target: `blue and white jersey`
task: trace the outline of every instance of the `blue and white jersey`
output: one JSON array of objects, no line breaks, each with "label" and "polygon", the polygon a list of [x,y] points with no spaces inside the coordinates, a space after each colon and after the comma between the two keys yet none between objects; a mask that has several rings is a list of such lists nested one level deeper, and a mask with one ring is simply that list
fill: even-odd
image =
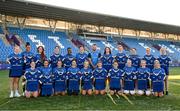
[{"label": "blue and white jersey", "polygon": [[73,92],[73,91],[77,92],[75,91],[79,91],[79,87],[80,83],[79,85],[80,79],[81,77],[79,68],[76,68],[70,67],[67,72],[69,82],[68,80],[68,90]]},{"label": "blue and white jersey", "polygon": [[66,81],[67,78],[66,69],[62,67],[63,68],[59,68],[58,67],[54,68],[53,72],[54,78],[54,82],[59,81]]},{"label": "blue and white jersey", "polygon": [[138,55],[130,55],[129,58],[132,62],[132,66],[137,69],[138,67],[139,69],[140,63],[140,59]]},{"label": "blue and white jersey", "polygon": [[152,55],[145,55],[143,59],[144,60],[146,61],[146,67],[150,69],[151,71],[154,67],[154,61],[157,59]]},{"label": "blue and white jersey", "polygon": [[51,85],[52,84],[54,79],[52,78],[54,78],[52,72],[52,68],[48,67],[42,67],[40,68],[41,74],[41,78],[40,76],[41,79],[40,80],[43,85],[50,84]]},{"label": "blue and white jersey", "polygon": [[153,92],[163,92],[164,90],[164,80],[166,76],[165,72],[163,68],[154,68],[152,71],[152,73],[150,77],[152,82],[153,82],[152,86],[153,88]]},{"label": "blue and white jersey", "polygon": [[107,71],[103,68],[96,68],[96,70],[95,68],[93,72],[93,76],[95,80],[95,81],[94,85],[96,90],[104,90],[106,86],[106,80],[108,76]]},{"label": "blue and white jersey", "polygon": [[29,91],[38,91],[39,87],[39,84],[41,73],[38,69],[34,69],[28,68],[30,69],[26,69],[24,77],[26,81],[26,90]]},{"label": "blue and white jersey", "polygon": [[150,69],[148,68],[141,68],[143,67],[137,69],[137,79],[140,80],[145,80],[149,79],[150,75]]},{"label": "blue and white jersey", "polygon": [[90,58],[92,62],[92,65],[96,66],[100,57],[101,57],[101,53],[97,50],[95,51],[91,51],[88,56],[88,58]]},{"label": "blue and white jersey", "polygon": [[158,59],[161,65],[161,69],[162,67],[165,71],[166,75],[169,75],[169,62],[172,60],[166,55],[162,55],[158,57]]},{"label": "blue and white jersey", "polygon": [[104,67],[108,72],[112,67],[113,61],[114,59],[111,54],[107,55],[108,54],[104,54],[101,58],[101,59],[103,65],[103,69]]},{"label": "blue and white jersey", "polygon": [[124,80],[127,81],[125,80],[129,81],[133,80],[137,78],[136,75],[136,69],[133,67],[129,67],[125,66],[124,69]]},{"label": "blue and white jersey", "polygon": [[35,63],[34,53],[33,53],[29,51],[30,52],[25,51],[23,53],[22,51],[22,55],[24,60],[24,70],[28,69],[29,67],[30,69],[30,64],[33,60]]},{"label": "blue and white jersey", "polygon": [[86,68],[82,68],[80,72],[82,77],[81,79],[82,81],[82,88],[83,90],[87,90],[92,89],[92,80],[93,76],[92,71],[90,68],[84,69]]},{"label": "blue and white jersey", "polygon": [[105,80],[108,76],[108,74],[105,68],[95,68],[93,72],[93,77],[96,79],[101,79]]},{"label": "blue and white jersey", "polygon": [[80,70],[81,69],[77,68],[70,67],[67,71],[68,79],[71,80],[80,80],[81,75],[80,74]]},{"label": "blue and white jersey", "polygon": [[36,54],[34,58],[35,58],[36,66],[36,68],[39,68],[43,66],[43,62],[46,58],[46,55],[44,59],[42,57],[41,59],[41,54]]},{"label": "blue and white jersey", "polygon": [[92,69],[88,68],[86,68],[88,69],[82,68],[80,71],[82,78],[81,77],[82,81],[91,81],[92,82],[93,75],[92,74]]},{"label": "blue and white jersey", "polygon": [[149,77],[150,79],[150,69],[148,68],[141,68],[143,67],[137,69],[137,79],[138,81],[137,82],[138,90],[147,90],[148,88],[148,83],[147,85],[148,81]]},{"label": "blue and white jersey", "polygon": [[41,73],[38,69],[34,69],[28,68],[30,69],[26,69],[24,77],[25,77],[26,81],[27,82],[31,82],[29,81],[34,82],[39,82],[41,74]]},{"label": "blue and white jersey", "polygon": [[64,56],[63,61],[64,66],[66,69],[67,71],[68,69],[69,68],[71,67],[72,60],[76,58],[71,54],[68,54]]},{"label": "blue and white jersey", "polygon": [[151,81],[156,82],[160,81],[163,82],[166,76],[165,72],[163,68],[157,68],[159,69],[154,68],[152,71],[152,73],[150,77],[151,79]]},{"label": "blue and white jersey", "polygon": [[76,56],[77,67],[81,69],[82,69],[85,61],[88,60],[88,55],[85,53],[77,53]]},{"label": "blue and white jersey", "polygon": [[112,68],[112,70],[111,68],[108,75],[110,79],[118,79],[118,80],[122,79],[124,71],[123,73],[123,70],[119,69]]},{"label": "blue and white jersey", "polygon": [[24,62],[23,57],[21,53],[16,54],[14,53],[13,53],[9,55],[7,59],[10,63],[10,69],[19,70],[23,70],[23,66]]},{"label": "blue and white jersey", "polygon": [[57,67],[57,63],[60,59],[62,61],[63,60],[63,56],[59,54],[54,54],[50,56],[49,60],[52,68],[53,68]]},{"label": "blue and white jersey", "polygon": [[128,57],[123,51],[122,53],[118,52],[116,55],[115,59],[118,63],[119,66],[117,66],[121,69],[123,69],[124,68],[128,58]]},{"label": "blue and white jersey", "polygon": [[121,89],[120,79],[121,80],[122,80],[123,74],[123,70],[119,69],[112,68],[112,70],[111,68],[108,75],[110,79],[110,89],[112,90],[116,90],[114,89],[119,90]]}]

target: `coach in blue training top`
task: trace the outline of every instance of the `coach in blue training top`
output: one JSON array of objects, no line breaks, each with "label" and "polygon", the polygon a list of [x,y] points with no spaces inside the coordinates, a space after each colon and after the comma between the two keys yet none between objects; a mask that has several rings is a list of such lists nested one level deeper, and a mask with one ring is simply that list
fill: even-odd
[{"label": "coach in blue training top", "polygon": [[97,45],[95,44],[92,45],[92,50],[88,55],[89,60],[90,64],[93,69],[96,68],[98,61],[101,56],[101,54],[97,49]]}]

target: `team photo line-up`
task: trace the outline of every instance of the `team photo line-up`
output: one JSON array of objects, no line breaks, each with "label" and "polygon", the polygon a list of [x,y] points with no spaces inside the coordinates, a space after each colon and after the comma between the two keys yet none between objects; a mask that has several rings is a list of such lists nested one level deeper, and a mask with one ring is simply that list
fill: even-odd
[{"label": "team photo line-up", "polygon": [[122,45],[117,45],[118,51],[117,55],[112,55],[109,47],[104,47],[104,52],[103,56],[97,49],[96,43],[92,45],[92,50],[87,54],[83,46],[79,46],[79,52],[74,56],[71,48],[67,48],[67,53],[64,57],[60,53],[61,48],[57,45],[54,49],[54,52],[50,58],[46,58],[44,47],[40,45],[37,49],[37,54],[31,53],[31,46],[28,41],[25,46],[26,50],[22,52],[20,46],[14,46],[14,52],[8,56],[7,61],[10,65],[9,75],[10,81],[10,98],[16,97],[20,97],[19,90],[19,81],[22,76],[23,94],[26,98],[42,96],[63,95],[67,94],[70,95],[76,95],[80,94],[85,95],[99,94],[103,95],[109,93],[112,95],[117,94],[136,95],[153,95],[159,97],[165,96],[164,94],[168,95],[168,86],[169,64],[171,61],[166,52],[166,48],[160,48],[160,55],[157,59],[152,55],[150,48],[146,48],[146,54],[141,59],[136,53],[136,49],[132,48],[130,51],[131,54],[127,55],[124,50]]}]

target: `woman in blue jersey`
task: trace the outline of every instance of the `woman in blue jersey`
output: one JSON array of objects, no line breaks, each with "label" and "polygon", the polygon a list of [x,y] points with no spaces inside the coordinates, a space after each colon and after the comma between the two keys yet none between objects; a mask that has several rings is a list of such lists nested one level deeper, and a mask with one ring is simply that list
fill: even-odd
[{"label": "woman in blue jersey", "polygon": [[23,73],[23,63],[24,63],[22,55],[20,52],[20,48],[19,46],[15,46],[14,48],[14,52],[8,56],[7,61],[10,65],[9,77],[10,79],[10,96],[9,96],[10,98],[15,97],[20,97],[20,95],[18,91],[19,85],[19,80]]},{"label": "woman in blue jersey", "polygon": [[69,46],[67,49],[67,53],[64,57],[63,60],[63,64],[67,71],[68,69],[69,68],[70,68],[72,64],[72,60],[76,59],[74,58],[76,57],[72,54],[72,50]]},{"label": "woman in blue jersey", "polygon": [[150,69],[146,67],[146,61],[145,60],[141,60],[141,67],[137,69],[137,91],[138,95],[141,95],[146,94],[148,97],[151,93],[150,92],[150,89],[148,89],[148,82],[150,78]]},{"label": "woman in blue jersey", "polygon": [[153,68],[152,73],[150,77],[152,82],[152,86],[154,94],[154,96],[158,97],[162,97],[163,96],[164,86],[164,81],[166,76],[165,71],[164,69],[160,67],[160,62],[157,60],[155,60],[154,65],[154,70]]},{"label": "woman in blue jersey", "polygon": [[39,46],[37,49],[37,53],[38,52],[35,56],[36,67],[39,68],[43,66],[44,59],[45,61],[47,57],[46,58],[44,47],[43,46]]},{"label": "woman in blue jersey", "polygon": [[54,89],[55,95],[60,95],[58,94],[63,95],[65,95],[66,87],[67,87],[66,84],[67,77],[66,70],[63,66],[62,68],[62,62],[60,59],[57,63],[57,67],[53,69],[54,83]]},{"label": "woman in blue jersey", "polygon": [[129,94],[134,95],[135,93],[135,86],[136,72],[136,67],[135,69],[132,65],[132,62],[129,58],[127,61],[127,64],[124,68],[124,93],[128,95]]},{"label": "woman in blue jersey", "polygon": [[118,63],[119,62],[115,61],[113,63],[113,68],[110,69],[108,76],[110,80],[110,94],[112,95],[116,94],[115,93],[120,95],[122,92],[122,84],[123,70],[119,69],[118,67]]},{"label": "woman in blue jersey", "polygon": [[84,65],[84,63],[87,59],[88,61],[88,55],[85,53],[84,46],[80,46],[79,49],[79,53],[76,54],[77,67],[80,69],[82,69]]},{"label": "woman in blue jersey", "polygon": [[104,95],[106,93],[105,88],[106,88],[106,84],[107,76],[108,76],[107,72],[102,66],[102,61],[99,60],[97,64],[97,68],[94,69],[93,74],[94,79],[95,93],[97,96],[99,94]]},{"label": "woman in blue jersey", "polygon": [[57,63],[60,59],[62,62],[63,58],[63,57],[60,53],[60,46],[55,46],[54,50],[53,55],[51,55],[49,60],[51,68],[53,69],[57,67]]},{"label": "woman in blue jersey", "polygon": [[165,91],[166,95],[168,95],[168,83],[169,69],[169,65],[171,61],[172,60],[168,57],[166,47],[165,49],[164,47],[160,49],[160,57],[159,55],[158,59],[160,63],[161,68],[163,68],[165,72],[166,75],[165,80],[165,89],[166,93]]},{"label": "woman in blue jersey", "polygon": [[30,64],[30,68],[28,69],[26,69],[24,76],[26,85],[25,92],[25,94],[26,98],[30,98],[31,96],[36,98],[37,96],[38,98],[39,90],[39,84],[41,73],[38,69],[35,68],[35,63],[33,60]]},{"label": "woman in blue jersey", "polygon": [[114,59],[111,53],[111,49],[109,47],[105,47],[104,52],[104,54],[101,58],[102,63],[103,65],[103,69],[104,67],[107,71],[108,73],[111,68],[112,68],[113,60]]},{"label": "woman in blue jersey", "polygon": [[[35,53],[31,52],[31,47],[29,42],[26,42],[25,48],[27,49],[23,52],[22,51],[22,55],[24,60],[23,71],[25,75],[25,71],[31,67],[30,65],[31,61],[34,61],[34,54]],[[25,80],[26,79],[22,78],[22,82],[23,92],[23,96],[25,93]]]},{"label": "woman in blue jersey", "polygon": [[68,81],[68,94],[71,95],[78,95],[80,90],[80,81],[81,75],[80,74],[80,70],[77,66],[75,58],[73,61],[72,59],[72,64],[70,68],[69,67],[67,71]]},{"label": "woman in blue jersey", "polygon": [[53,94],[53,78],[52,69],[53,68],[49,67],[49,61],[47,60],[44,61],[44,66],[40,68],[41,74],[40,78],[41,88],[41,95],[44,96],[52,96]]},{"label": "woman in blue jersey", "polygon": [[122,71],[123,69],[124,68],[127,61],[128,57],[125,53],[124,49],[122,45],[118,45],[117,47],[118,49],[118,53],[116,54],[115,59],[118,63],[118,69],[119,67]]},{"label": "woman in blue jersey", "polygon": [[82,95],[87,95],[85,94],[92,95],[92,87],[93,89],[92,84],[93,77],[91,68],[89,67],[89,63],[90,62],[86,61],[84,63],[84,68],[82,68],[80,72],[81,72],[81,76],[82,76],[81,80],[82,88]]}]

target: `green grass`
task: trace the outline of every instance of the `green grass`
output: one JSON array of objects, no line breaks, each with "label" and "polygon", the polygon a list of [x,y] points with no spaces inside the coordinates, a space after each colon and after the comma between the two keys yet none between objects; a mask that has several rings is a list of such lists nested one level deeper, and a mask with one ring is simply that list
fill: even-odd
[{"label": "green grass", "polygon": [[[23,97],[10,99],[8,98],[9,94],[9,86],[8,75],[8,71],[0,71],[0,110],[49,110],[47,109],[56,110],[180,110],[180,80],[170,80],[169,87],[170,94],[167,96],[162,97],[164,98],[157,98],[152,96],[148,97],[144,96],[141,97],[137,96],[128,96],[130,100],[135,104],[133,105],[129,104],[123,97],[118,98],[115,96],[113,96],[114,99],[117,104],[117,105],[113,104],[109,97],[107,95],[101,96],[71,96],[61,96],[45,97],[41,97],[29,99],[27,99]],[[171,75],[180,75],[180,68],[171,68],[170,71]]]}]

